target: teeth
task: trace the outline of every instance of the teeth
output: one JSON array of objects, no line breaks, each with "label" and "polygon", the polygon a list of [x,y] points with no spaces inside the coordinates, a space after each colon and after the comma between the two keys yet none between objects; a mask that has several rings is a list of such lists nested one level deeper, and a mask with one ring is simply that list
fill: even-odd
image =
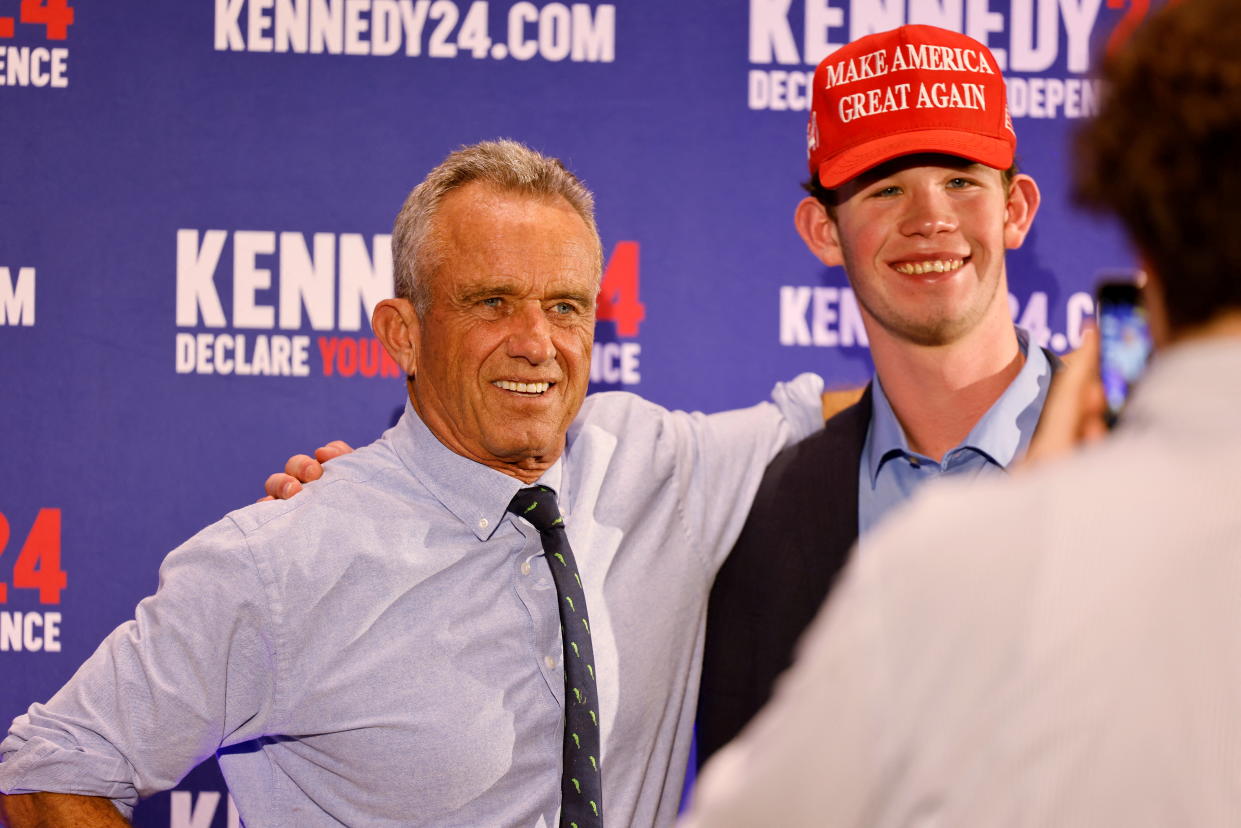
[{"label": "teeth", "polygon": [[964,263],[963,259],[950,259],[919,262],[906,262],[894,265],[894,269],[906,275],[920,275],[933,272],[939,273],[950,272],[962,267]]},{"label": "teeth", "polygon": [[491,383],[495,386],[504,390],[513,391],[521,393],[538,394],[544,393],[549,389],[551,384],[547,382],[524,383],[502,380],[498,380]]}]

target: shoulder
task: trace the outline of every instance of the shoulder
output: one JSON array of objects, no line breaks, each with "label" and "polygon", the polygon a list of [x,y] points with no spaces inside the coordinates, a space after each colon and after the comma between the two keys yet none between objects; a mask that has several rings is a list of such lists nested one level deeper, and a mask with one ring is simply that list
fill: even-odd
[{"label": "shoulder", "polygon": [[984,480],[944,480],[924,489],[867,538],[866,557],[882,566],[886,578],[925,585],[937,582],[947,594],[972,595],[980,579],[997,578],[1006,582],[1022,573],[1064,565],[1075,568],[1090,567],[1107,560],[1122,566],[1126,536],[1141,545],[1141,534],[1150,531],[1151,516],[1159,512],[1169,485],[1182,485],[1165,476],[1160,486],[1149,485],[1154,471],[1168,466],[1161,460],[1163,452],[1146,442],[1118,435],[1066,459],[1035,468],[1019,469],[1011,475]]},{"label": "shoulder", "polygon": [[588,395],[568,431],[567,438],[570,445],[583,440],[593,443],[601,440],[609,443],[620,441],[628,445],[644,444],[649,448],[656,442],[661,443],[672,434],[688,433],[693,423],[704,415],[669,409],[630,392],[610,391]]},{"label": "shoulder", "polygon": [[[845,470],[855,473],[871,416],[871,397],[869,385],[860,400],[827,420],[823,429],[781,451],[770,464],[764,480],[764,489],[791,484],[803,478],[829,478],[834,481],[838,473]],[[836,482],[846,485],[856,485],[856,475],[852,475]]]},{"label": "shoulder", "polygon": [[1193,470],[1172,468],[1161,478],[1156,470],[1178,465],[1170,455],[1139,440],[1113,439],[1068,459],[992,480],[948,480],[926,488],[866,537],[861,554],[853,557],[851,577],[867,605],[883,620],[888,662],[894,672],[916,662],[971,663],[970,674],[1000,681],[1013,674],[1014,664],[1035,654],[1031,641],[1047,642],[1047,632],[1094,635],[1101,623],[1130,637],[1141,608],[1168,604],[1172,596],[1201,588],[1194,551],[1210,547],[1197,528],[1218,521],[1174,496],[1192,485]]},{"label": "shoulder", "polygon": [[656,416],[669,413],[667,409],[640,396],[631,392],[619,391],[604,391],[587,395],[574,422],[574,426],[605,422],[615,418],[622,418],[636,416]]},{"label": "shoulder", "polygon": [[329,561],[347,557],[370,545],[382,546],[381,539],[402,519],[426,517],[423,505],[435,501],[384,438],[325,464],[323,478],[306,485],[301,493],[289,499],[256,503],[229,513],[223,521],[234,526],[237,540],[245,546],[265,576],[275,578],[284,569],[312,572]]},{"label": "shoulder", "polygon": [[312,519],[315,514],[324,510],[335,510],[366,504],[366,511],[371,511],[376,498],[392,499],[413,485],[413,479],[390,444],[383,438],[324,464],[323,478],[305,485],[302,492],[286,500],[266,501],[249,505],[229,513],[226,517],[234,523],[242,534],[249,537],[277,531],[296,516],[300,519]]},{"label": "shoulder", "polygon": [[739,427],[777,428],[787,420],[797,434],[808,434],[817,430],[822,421],[821,416],[822,378],[812,373],[803,373],[787,381],[775,383],[769,396],[749,406],[711,414],[695,411],[673,410],[629,392],[612,391],[595,393],[587,396],[569,432],[570,441],[578,433],[590,427],[628,431],[635,426],[662,430],[670,425],[706,428],[709,422],[728,429]]}]

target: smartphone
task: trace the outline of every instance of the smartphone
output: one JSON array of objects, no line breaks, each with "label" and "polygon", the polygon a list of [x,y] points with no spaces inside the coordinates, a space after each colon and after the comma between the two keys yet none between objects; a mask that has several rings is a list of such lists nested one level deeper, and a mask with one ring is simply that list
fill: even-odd
[{"label": "smartphone", "polygon": [[1152,349],[1152,342],[1146,313],[1138,285],[1131,281],[1104,281],[1097,288],[1097,315],[1100,344],[1100,372],[1107,403],[1106,420],[1109,427],[1114,426],[1133,387],[1143,373]]}]

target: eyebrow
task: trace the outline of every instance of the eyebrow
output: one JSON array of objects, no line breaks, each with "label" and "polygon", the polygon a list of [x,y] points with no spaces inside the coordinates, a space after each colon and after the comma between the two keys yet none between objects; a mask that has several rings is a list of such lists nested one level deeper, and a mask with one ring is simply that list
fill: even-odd
[{"label": "eyebrow", "polygon": [[567,290],[555,293],[545,298],[553,300],[572,300],[584,306],[589,306],[594,303],[590,296],[585,294]]},{"label": "eyebrow", "polygon": [[511,296],[517,293],[516,287],[510,283],[500,283],[496,284],[471,286],[467,288],[457,296],[460,300],[466,302],[473,302],[495,296]]},{"label": "eyebrow", "polygon": [[[517,295],[522,292],[512,283],[503,282],[489,285],[481,285],[469,287],[459,294],[459,300],[466,303],[472,303],[494,296],[507,297]],[[552,292],[541,298],[545,301],[571,300],[588,307],[592,301],[589,295],[566,289]]]}]

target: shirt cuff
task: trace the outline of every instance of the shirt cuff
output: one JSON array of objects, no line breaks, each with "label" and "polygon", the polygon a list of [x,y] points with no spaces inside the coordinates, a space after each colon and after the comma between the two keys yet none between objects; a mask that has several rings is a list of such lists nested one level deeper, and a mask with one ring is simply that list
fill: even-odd
[{"label": "shirt cuff", "polygon": [[788,423],[792,433],[789,444],[797,442],[822,429],[824,425],[822,396],[824,388],[824,381],[819,375],[807,372],[799,375],[790,381],[777,383],[772,392],[772,400]]}]

